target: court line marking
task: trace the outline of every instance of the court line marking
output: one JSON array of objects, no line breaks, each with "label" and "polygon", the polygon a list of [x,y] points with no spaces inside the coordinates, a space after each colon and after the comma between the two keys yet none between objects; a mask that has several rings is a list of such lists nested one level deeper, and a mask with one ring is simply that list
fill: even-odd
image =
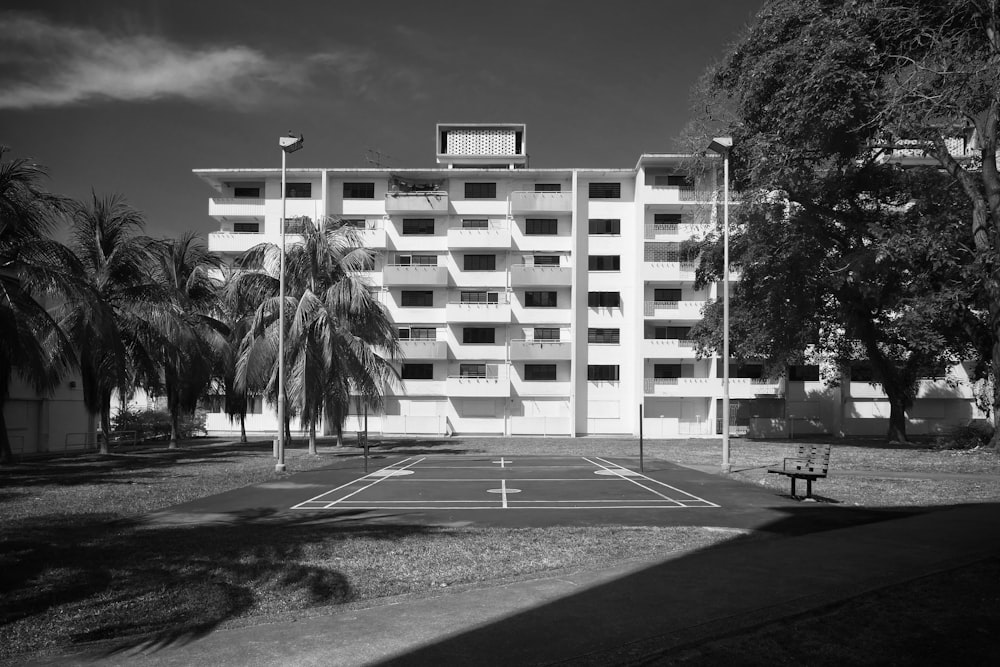
[{"label": "court line marking", "polygon": [[[678,502],[673,499],[658,492],[640,483],[633,478],[623,475],[608,467],[584,457],[581,458],[593,464],[610,472],[620,479],[628,481],[666,500],[673,502]],[[617,464],[609,463],[609,465],[615,465]],[[618,466],[619,468],[624,469],[623,467]]]},{"label": "court line marking", "polygon": [[[535,510],[586,510],[591,511],[603,509],[688,509],[709,508],[705,506],[690,506],[664,503],[659,505],[614,505],[590,506],[546,506],[518,505],[510,509]],[[427,506],[393,507],[373,505],[362,505],[360,501],[353,501],[340,507],[345,508],[349,507],[353,509],[397,511],[405,510],[410,511],[467,510],[495,510],[500,509],[494,504],[479,506]],[[315,510],[336,509],[330,506],[309,508],[297,507],[292,509],[309,510]],[[517,501],[518,503],[527,501]]]},{"label": "court line marking", "polygon": [[502,506],[504,510],[508,508],[507,495],[506,484],[506,480],[502,479],[501,482]]},{"label": "court line marking", "polygon": [[[365,490],[379,483],[392,478],[391,474],[386,476],[377,478],[372,482],[329,504],[328,507],[332,507]],[[395,470],[404,470],[420,462],[419,460],[401,468],[395,468]]]},{"label": "court line marking", "polygon": [[[640,476],[649,481],[683,494],[693,499],[711,504],[715,507],[719,507],[719,506],[705,499],[655,479],[649,477],[641,473],[638,473]],[[599,457],[593,457],[610,465],[618,466],[620,468],[629,470],[618,464]]]},{"label": "court line marking", "polygon": [[[415,457],[408,457],[379,469],[334,488],[303,502],[320,502],[319,499],[325,496],[362,481],[373,476],[377,473],[385,470],[396,469],[395,467]],[[298,505],[291,507],[292,510],[298,508]]]}]

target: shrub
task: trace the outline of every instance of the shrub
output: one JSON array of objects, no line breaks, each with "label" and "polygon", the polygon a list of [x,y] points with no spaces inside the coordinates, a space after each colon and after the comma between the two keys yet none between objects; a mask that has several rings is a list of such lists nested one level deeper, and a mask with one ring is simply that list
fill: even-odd
[{"label": "shrub", "polygon": [[986,421],[974,421],[969,424],[953,428],[946,436],[938,439],[938,446],[944,449],[959,449],[963,450],[986,446],[990,443],[994,430],[993,425]]},{"label": "shrub", "polygon": [[[129,408],[118,413],[112,420],[112,430],[136,431],[136,437],[138,441],[161,440],[169,439],[171,431],[171,419],[169,414],[166,410]],[[192,415],[182,415],[179,425],[180,437],[184,439],[206,436],[206,411],[198,410]]]}]

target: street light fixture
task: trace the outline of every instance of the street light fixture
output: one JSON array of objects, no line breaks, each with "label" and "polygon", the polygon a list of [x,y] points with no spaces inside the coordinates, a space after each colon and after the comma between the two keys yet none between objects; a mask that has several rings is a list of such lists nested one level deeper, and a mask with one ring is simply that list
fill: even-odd
[{"label": "street light fixture", "polygon": [[729,319],[729,284],[730,280],[729,267],[729,157],[733,142],[732,137],[715,137],[707,148],[723,158],[724,172],[724,220],[723,224],[724,236],[723,312],[723,384],[722,447],[723,451],[722,472],[731,472],[730,453],[730,401],[729,336],[730,332]]},{"label": "street light fixture", "polygon": [[278,353],[279,359],[278,388],[278,438],[276,472],[284,472],[286,468],[285,461],[285,407],[286,403],[285,386],[284,352],[285,350],[284,337],[285,265],[285,237],[286,215],[286,162],[287,154],[300,150],[303,146],[303,138],[301,134],[297,138],[291,133],[278,139],[282,152],[281,191],[282,208],[280,226],[279,292],[279,340]]}]

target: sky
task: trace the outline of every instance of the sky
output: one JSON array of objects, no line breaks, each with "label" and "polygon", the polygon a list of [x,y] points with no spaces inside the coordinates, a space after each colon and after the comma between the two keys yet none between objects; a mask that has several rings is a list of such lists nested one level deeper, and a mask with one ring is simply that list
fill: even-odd
[{"label": "sky", "polygon": [[28,157],[49,169],[48,190],[76,199],[119,194],[146,216],[148,235],[173,237],[189,229],[203,235],[219,227],[206,213],[213,190],[190,172],[197,168],[280,168],[279,137],[291,131],[305,135],[305,148],[289,157],[289,167],[365,167],[378,151],[383,167],[434,167],[436,123],[497,122],[525,123],[532,168],[633,167],[641,153],[677,151],[676,139],[691,116],[690,89],[702,72],[720,57],[758,11],[765,0],[549,0],[291,1],[225,0],[101,1],[3,0],[0,17],[0,143],[11,148],[6,157]]}]

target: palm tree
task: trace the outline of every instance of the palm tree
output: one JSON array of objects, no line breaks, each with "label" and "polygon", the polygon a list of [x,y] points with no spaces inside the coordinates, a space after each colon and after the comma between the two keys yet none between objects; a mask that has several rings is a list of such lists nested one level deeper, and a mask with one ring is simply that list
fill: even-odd
[{"label": "palm tree", "polygon": [[169,448],[176,448],[180,435],[179,423],[182,413],[190,414],[196,409],[198,401],[211,384],[217,353],[225,344],[225,328],[217,318],[219,285],[222,263],[218,256],[208,251],[202,240],[189,231],[179,239],[165,239],[158,244],[158,255],[160,262],[160,276],[175,302],[181,306],[182,315],[169,322],[164,343],[160,350],[164,385],[171,422],[171,436]]},{"label": "palm tree", "polygon": [[[86,280],[99,300],[67,300],[62,309],[61,323],[78,354],[85,407],[92,420],[99,416],[103,437],[100,444],[102,453],[107,453],[109,444],[111,401],[114,393],[124,396],[135,385],[155,386],[158,376],[158,365],[153,357],[164,323],[178,314],[166,291],[155,279],[154,240],[137,234],[144,226],[143,216],[118,195],[100,198],[93,192],[90,204],[79,204],[73,213],[72,240],[71,247],[83,268]],[[98,308],[110,312],[110,317],[94,310]]]},{"label": "palm tree", "polygon": [[10,149],[0,145],[0,463],[9,463],[14,459],[2,412],[14,377],[19,376],[39,393],[50,392],[76,364],[70,343],[46,308],[43,298],[57,299],[83,296],[87,289],[77,281],[80,267],[68,250],[48,236],[69,208],[68,201],[43,189],[39,182],[47,175],[43,168],[23,158],[4,160],[2,155]]},{"label": "palm tree", "polygon": [[249,406],[249,395],[246,387],[239,387],[236,381],[236,366],[241,343],[248,333],[255,305],[248,304],[245,299],[241,299],[233,287],[238,274],[230,265],[223,265],[223,276],[216,299],[218,306],[221,331],[225,337],[225,341],[216,358],[215,381],[222,390],[224,398],[224,410],[231,423],[238,418],[240,423],[240,443],[247,443],[245,419]]},{"label": "palm tree", "polygon": [[[386,311],[371,293],[359,272],[371,263],[372,252],[362,247],[355,231],[340,221],[332,220],[318,226],[307,220],[302,223],[302,240],[289,246],[286,253],[286,310],[292,317],[286,324],[286,356],[288,405],[309,428],[310,452],[315,453],[315,430],[325,414],[338,433],[338,444],[342,444],[342,427],[353,395],[373,409],[381,408],[383,384],[393,376],[390,362],[399,356],[398,334]],[[245,253],[240,263],[247,271],[240,276],[239,289],[254,295],[259,304],[249,335],[245,338],[237,374],[244,383],[265,381],[270,393],[275,383],[277,360],[277,270],[281,249],[272,244],[261,244]]]}]

